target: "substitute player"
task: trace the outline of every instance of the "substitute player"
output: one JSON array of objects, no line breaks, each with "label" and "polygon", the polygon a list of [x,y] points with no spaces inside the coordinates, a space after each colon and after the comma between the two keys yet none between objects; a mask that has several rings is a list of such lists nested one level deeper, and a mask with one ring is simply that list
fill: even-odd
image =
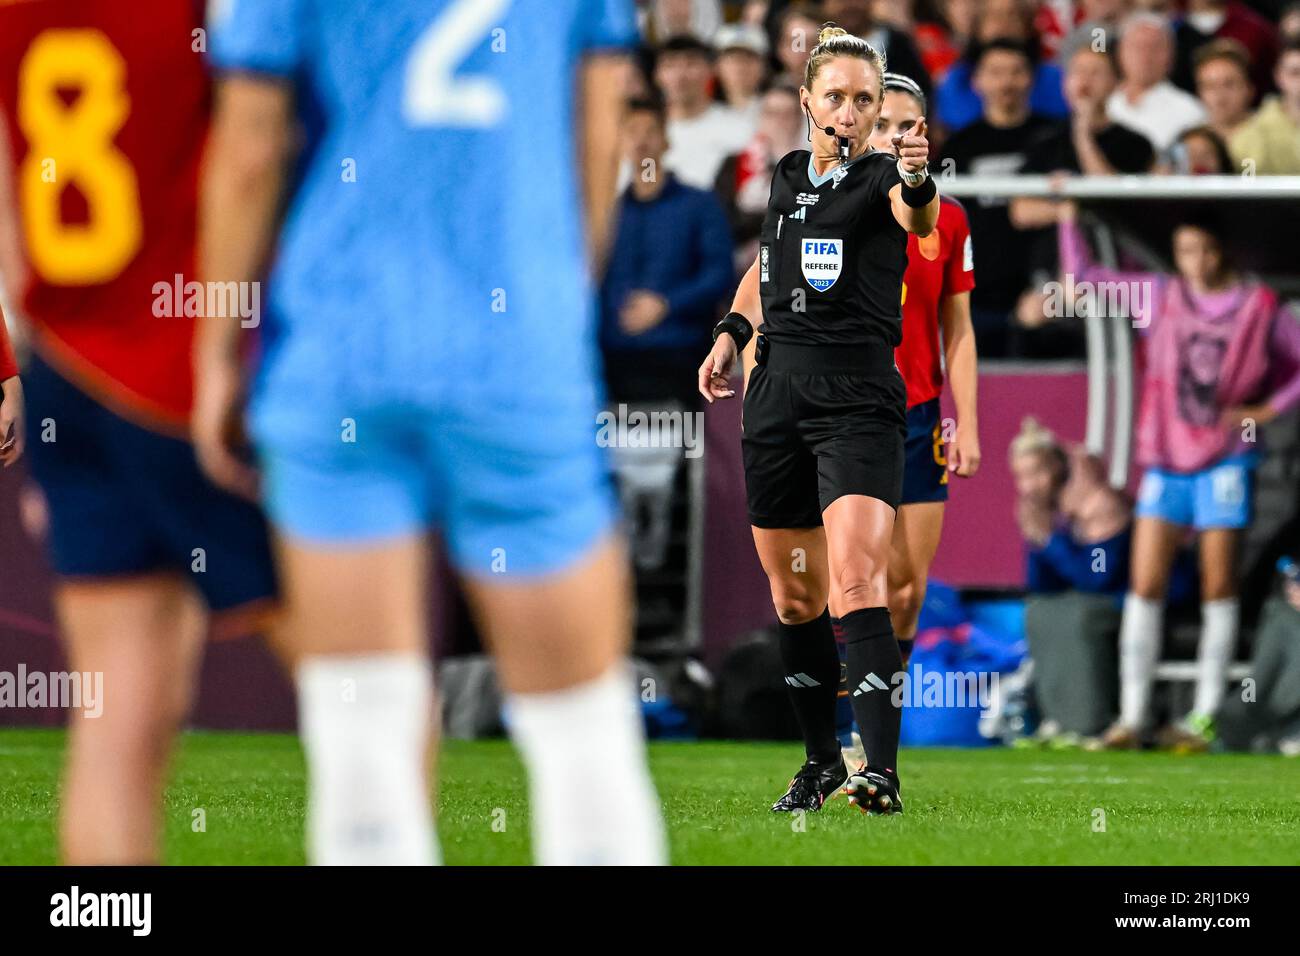
[{"label": "substitute player", "polygon": [[1172,270],[1144,272],[1110,269],[1095,261],[1078,221],[1076,203],[1067,200],[1058,206],[1061,271],[1089,283],[1126,283],[1153,291],[1134,323],[1144,341],[1146,364],[1136,419],[1136,461],[1145,468],[1137,496],[1130,560],[1131,574],[1120,631],[1120,714],[1100,742],[1109,749],[1139,749],[1150,729],[1152,693],[1164,630],[1164,604],[1178,549],[1190,531],[1196,535],[1200,576],[1201,632],[1197,651],[1198,671],[1191,711],[1156,736],[1159,742],[1180,751],[1204,752],[1214,740],[1216,715],[1229,688],[1228,671],[1235,655],[1239,628],[1239,551],[1244,530],[1251,525],[1254,477],[1259,455],[1255,430],[1300,403],[1300,327],[1294,310],[1266,285],[1235,265],[1225,240],[1225,227],[1205,210],[1184,209],[1171,234]]},{"label": "substitute player", "polygon": [[193,52],[196,4],[148,0],[126,5],[108,0],[34,0],[0,4],[0,246],[5,283],[30,326],[34,355],[25,371],[30,467],[48,502],[50,560],[57,575],[55,607],[71,670],[103,674],[105,701],[100,715],[73,712],[60,804],[62,857],[71,864],[157,863],[159,820],[167,759],[175,733],[190,708],[209,608],[215,633],[249,632],[268,611],[276,589],[264,522],[256,507],[216,488],[201,475],[187,433],[192,387],[189,361],[194,323],[179,304],[158,296],[155,286],[193,275],[198,165],[208,119],[209,88],[200,54]]},{"label": "substitute player", "polygon": [[[250,419],[285,582],[303,736],[310,772],[309,855],[316,863],[429,863],[438,859],[425,770],[432,723],[427,641],[428,529],[438,528],[493,650],[507,698],[509,728],[529,772],[535,856],[541,863],[659,863],[665,856],[662,824],[646,765],[641,718],[625,657],[630,631],[627,562],[605,459],[595,440],[601,395],[584,237],[599,249],[613,202],[623,58],[612,55],[636,40],[633,10],[628,0],[565,0],[544,4],[490,0],[393,0],[379,8],[344,0],[234,0],[214,25],[214,57],[225,70],[204,186],[202,273],[215,281],[259,280],[274,241],[295,103],[319,104],[325,128],[288,212],[270,281],[267,345],[253,387]],[[209,315],[196,356],[199,387],[195,427],[208,472],[232,487],[249,487],[255,477],[232,453],[229,426],[239,410],[239,324]]]},{"label": "substitute player", "polygon": [[[888,573],[890,618],[899,643],[904,670],[908,664],[931,565],[939,543],[950,474],[969,478],[979,469],[980,457],[976,403],[977,377],[976,345],[970,315],[970,292],[974,286],[973,254],[967,217],[959,202],[943,195],[936,230],[924,238],[909,234],[902,298],[902,341],[894,356],[907,388],[907,429],[903,491],[894,527]],[[925,94],[911,78],[886,72],[884,104],[869,141],[873,149],[890,152],[895,139],[913,129],[926,111]],[[858,743],[850,738],[852,717],[847,682],[841,688],[837,731],[852,767],[863,761]],[[954,435],[945,435],[940,420],[940,401],[946,365],[958,417]]]},{"label": "substitute player", "polygon": [[[890,692],[902,663],[888,608],[887,565],[903,480],[906,392],[893,358],[901,335],[900,307],[908,234],[931,235],[940,213],[937,191],[927,172],[928,146],[923,118],[899,142],[899,154],[873,150],[868,141],[882,108],[884,60],[866,41],[827,26],[809,57],[800,99],[811,120],[812,151],[791,152],[776,167],[757,259],[741,282],[730,314],[717,326],[715,346],[699,370],[699,388],[709,401],[733,395],[726,381],[742,347],[752,346],[757,365],[746,384],[742,443],[751,526],[780,622],[780,643],[791,698],[805,738],[807,760],[773,810],[815,810],[843,785],[854,803],[871,814],[902,810],[896,767],[900,714]],[[834,728],[840,667],[833,627],[845,637],[851,700],[871,763],[847,778]],[[754,321],[761,318],[760,336],[751,340]]]}]

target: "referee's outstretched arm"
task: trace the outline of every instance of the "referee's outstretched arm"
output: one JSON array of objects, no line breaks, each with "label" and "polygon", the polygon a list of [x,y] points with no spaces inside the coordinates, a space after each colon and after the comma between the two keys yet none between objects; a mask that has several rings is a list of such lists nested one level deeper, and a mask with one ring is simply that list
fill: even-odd
[{"label": "referee's outstretched arm", "polygon": [[905,181],[892,187],[889,194],[894,218],[906,230],[923,238],[931,233],[937,225],[940,203],[936,186],[932,177],[925,175],[913,186],[906,181],[909,174],[919,176],[926,170],[929,152],[925,117],[920,117],[912,128],[894,138],[894,143],[899,159],[899,169]]}]

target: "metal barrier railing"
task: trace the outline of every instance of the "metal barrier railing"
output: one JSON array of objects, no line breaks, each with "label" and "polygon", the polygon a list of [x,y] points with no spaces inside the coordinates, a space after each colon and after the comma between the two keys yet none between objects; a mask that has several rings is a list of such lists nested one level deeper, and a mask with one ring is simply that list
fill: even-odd
[{"label": "metal barrier railing", "polygon": [[1023,197],[1094,199],[1235,199],[1248,198],[1271,199],[1300,199],[1300,176],[1223,176],[1149,175],[1071,176],[1060,178],[1044,175],[971,176],[940,173],[937,177],[940,193],[958,197],[1016,198]]},{"label": "metal barrier railing", "polygon": [[[1300,176],[1077,176],[1059,177],[1040,175],[975,177],[938,174],[941,193],[969,200],[1032,198],[1065,198],[1124,203],[1120,208],[1130,213],[1132,201],[1217,201],[1233,199],[1280,204],[1288,200],[1300,200]],[[1132,455],[1135,394],[1133,343],[1130,316],[1121,314],[1091,315],[1083,316],[1087,359],[1088,388],[1085,445],[1090,453],[1106,458],[1109,443],[1109,483],[1115,488],[1127,487]],[[1098,260],[1112,268],[1119,263],[1118,242],[1113,228],[1103,219],[1093,224]],[[1300,281],[1300,255],[1287,267]],[[1137,249],[1142,258],[1153,262],[1159,258],[1147,249]],[[1265,241],[1259,236],[1236,237],[1239,242]],[[1300,203],[1293,212],[1300,216]]]}]

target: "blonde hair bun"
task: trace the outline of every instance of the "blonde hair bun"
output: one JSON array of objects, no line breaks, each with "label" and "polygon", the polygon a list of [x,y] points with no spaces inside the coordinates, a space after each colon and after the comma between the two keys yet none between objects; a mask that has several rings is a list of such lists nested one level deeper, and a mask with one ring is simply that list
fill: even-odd
[{"label": "blonde hair bun", "polygon": [[810,90],[824,64],[838,56],[849,56],[867,61],[877,74],[883,92],[886,64],[884,55],[875,49],[865,40],[850,33],[844,29],[828,22],[820,30],[817,44],[810,53],[805,68],[804,86]]},{"label": "blonde hair bun", "polygon": [[832,25],[826,25],[821,28],[818,37],[818,45],[822,44],[835,37],[849,35],[845,29]]},{"label": "blonde hair bun", "polygon": [[1052,430],[1044,426],[1034,416],[1027,416],[1022,419],[1020,430],[1013,438],[1009,446],[1009,458],[1013,460],[1021,455],[1036,454],[1049,454],[1064,457],[1064,450]]}]

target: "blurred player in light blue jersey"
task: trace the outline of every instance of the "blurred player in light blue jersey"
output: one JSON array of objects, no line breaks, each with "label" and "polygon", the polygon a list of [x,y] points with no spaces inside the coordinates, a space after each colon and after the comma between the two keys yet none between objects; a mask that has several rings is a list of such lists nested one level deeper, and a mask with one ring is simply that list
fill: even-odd
[{"label": "blurred player in light blue jersey", "polygon": [[[270,270],[259,367],[252,384],[249,419],[261,475],[246,466],[235,443],[241,390],[240,323],[207,316],[196,351],[195,440],[208,473],[228,487],[263,493],[278,535],[304,739],[310,765],[309,852],[316,863],[419,863],[438,859],[424,771],[432,714],[427,638],[428,529],[440,531],[498,661],[513,736],[529,770],[536,859],[544,863],[654,863],[664,861],[662,823],[646,768],[641,723],[625,660],[629,631],[627,564],[595,418],[601,403],[587,254],[602,247],[613,202],[616,128],[626,63],[619,53],[636,39],[631,0],[226,0],[213,8],[212,55],[223,76],[203,186],[200,262],[202,280],[251,282]],[[291,163],[295,109],[318,112],[321,126],[278,238],[275,229]]]}]

